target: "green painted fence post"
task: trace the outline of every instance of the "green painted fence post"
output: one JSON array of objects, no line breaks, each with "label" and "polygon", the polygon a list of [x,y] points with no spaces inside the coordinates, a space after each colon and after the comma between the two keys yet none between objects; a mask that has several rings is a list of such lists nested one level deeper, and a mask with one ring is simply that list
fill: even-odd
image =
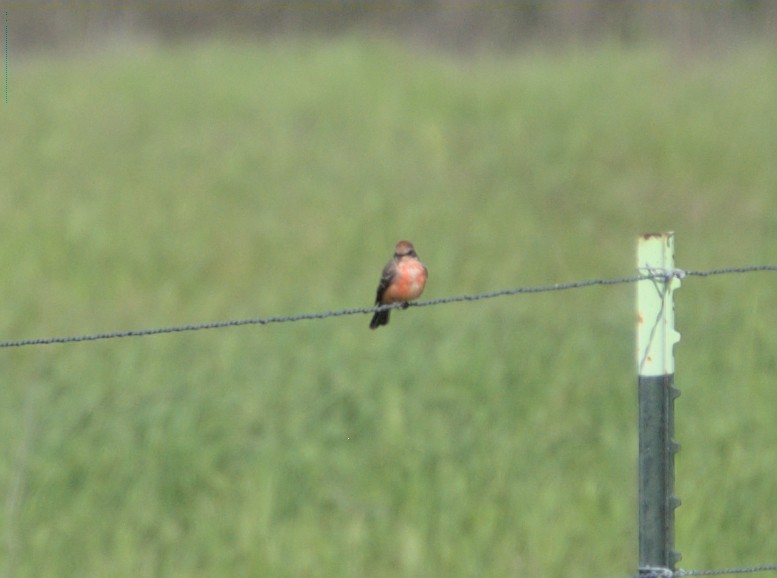
[{"label": "green painted fence post", "polygon": [[681,556],[674,548],[674,512],[681,502],[674,494],[674,456],[680,448],[674,440],[674,401],[680,394],[674,387],[674,362],[673,347],[680,337],[674,328],[674,312],[673,293],[681,284],[674,268],[674,233],[643,234],[638,241],[638,271],[656,278],[637,282],[637,307],[638,311],[637,344],[639,420],[639,576],[659,575],[662,571],[673,571]]}]

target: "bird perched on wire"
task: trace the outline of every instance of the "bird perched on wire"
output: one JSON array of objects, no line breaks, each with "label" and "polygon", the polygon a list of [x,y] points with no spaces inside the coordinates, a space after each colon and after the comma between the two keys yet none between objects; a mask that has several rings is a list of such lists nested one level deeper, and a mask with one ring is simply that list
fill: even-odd
[{"label": "bird perched on wire", "polygon": [[[393,258],[387,263],[382,272],[380,283],[377,289],[375,305],[384,305],[403,301],[406,307],[409,301],[416,299],[422,294],[428,275],[427,269],[419,259],[411,242],[404,240],[396,244]],[[371,329],[388,324],[390,309],[375,312],[370,324]]]}]

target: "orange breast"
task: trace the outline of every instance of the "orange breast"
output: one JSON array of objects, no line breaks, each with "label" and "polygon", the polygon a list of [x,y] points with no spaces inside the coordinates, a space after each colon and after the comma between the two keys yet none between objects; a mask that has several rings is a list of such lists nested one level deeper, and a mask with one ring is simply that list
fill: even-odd
[{"label": "orange breast", "polygon": [[401,301],[410,301],[416,299],[422,294],[427,278],[427,269],[417,260],[404,260],[397,265],[397,272],[393,281],[384,293],[382,303],[391,303]]}]

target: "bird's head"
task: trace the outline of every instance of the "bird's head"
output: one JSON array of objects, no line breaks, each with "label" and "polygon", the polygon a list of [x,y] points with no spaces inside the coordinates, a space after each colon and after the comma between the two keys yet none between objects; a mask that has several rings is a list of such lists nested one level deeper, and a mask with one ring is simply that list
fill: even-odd
[{"label": "bird's head", "polygon": [[415,257],[416,253],[413,245],[410,241],[402,240],[397,243],[395,247],[395,252],[394,256],[398,258],[408,256]]}]

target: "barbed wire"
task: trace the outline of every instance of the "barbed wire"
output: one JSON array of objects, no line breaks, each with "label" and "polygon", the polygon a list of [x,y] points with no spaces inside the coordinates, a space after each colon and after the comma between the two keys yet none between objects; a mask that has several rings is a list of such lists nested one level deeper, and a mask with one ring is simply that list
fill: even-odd
[{"label": "barbed wire", "polygon": [[146,336],[252,325],[266,325],[365,314],[372,314],[379,311],[409,307],[425,307],[451,303],[475,301],[522,294],[531,294],[579,289],[594,286],[605,286],[634,283],[646,280],[667,280],[671,278],[700,277],[768,271],[777,272],[777,265],[751,265],[753,266],[731,267],[700,271],[650,269],[648,273],[628,277],[595,279],[529,287],[523,287],[480,293],[434,299],[406,304],[400,303],[370,307],[344,309],[313,313],[232,320],[158,328],[108,332],[92,334],[0,341],[0,348],[8,348],[41,345],[73,343],[111,339]]},{"label": "barbed wire", "polygon": [[685,271],[683,276],[689,276],[706,277],[725,274],[734,274],[754,272],[765,271],[777,271],[777,265],[751,265],[753,266],[730,267],[713,269],[702,271]]},{"label": "barbed wire", "polygon": [[702,570],[685,570],[679,569],[674,571],[668,568],[660,567],[646,567],[640,569],[640,574],[631,578],[679,578],[687,576],[715,576],[739,574],[764,572],[769,571],[777,571],[777,564],[767,564],[747,567],[735,567],[724,569]]},{"label": "barbed wire", "polygon": [[679,570],[674,572],[674,576],[680,577],[685,576],[710,576],[734,574],[751,573],[770,571],[777,571],[777,564],[769,564],[756,566],[712,570]]}]

